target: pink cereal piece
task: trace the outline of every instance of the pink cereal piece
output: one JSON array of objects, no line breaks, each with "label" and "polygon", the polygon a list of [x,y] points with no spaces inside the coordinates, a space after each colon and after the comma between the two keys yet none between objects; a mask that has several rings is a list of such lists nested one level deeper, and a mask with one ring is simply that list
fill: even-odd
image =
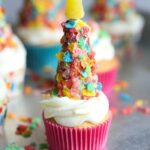
[{"label": "pink cereal piece", "polygon": [[118,113],[118,109],[114,107],[112,108],[110,108],[111,113],[112,111],[113,116],[116,116]]},{"label": "pink cereal piece", "polygon": [[150,108],[146,107],[139,107],[138,106],[137,111],[141,112],[145,114],[148,114],[149,116],[150,112]]},{"label": "pink cereal piece", "polygon": [[123,108],[121,111],[122,114],[124,115],[128,115],[133,113],[134,112],[134,108],[130,107],[125,107],[127,108]]}]

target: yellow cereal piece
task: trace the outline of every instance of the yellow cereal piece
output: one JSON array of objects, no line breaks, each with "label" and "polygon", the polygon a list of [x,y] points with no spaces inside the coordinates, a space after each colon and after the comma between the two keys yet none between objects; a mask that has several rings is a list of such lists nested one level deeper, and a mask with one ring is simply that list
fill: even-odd
[{"label": "yellow cereal piece", "polygon": [[63,91],[63,95],[69,97],[71,97],[71,94],[69,89],[68,88],[64,88]]},{"label": "yellow cereal piece", "polygon": [[135,101],[135,106],[138,107],[142,107],[144,103],[143,100],[140,99]]},{"label": "yellow cereal piece", "polygon": [[96,92],[94,91],[89,91],[85,89],[83,89],[82,92],[83,96],[95,96],[96,94]]},{"label": "yellow cereal piece", "polygon": [[119,92],[121,89],[122,88],[118,85],[116,85],[113,87],[114,91]]},{"label": "yellow cereal piece", "polygon": [[5,39],[1,38],[0,39],[0,43],[5,43]]},{"label": "yellow cereal piece", "polygon": [[56,78],[57,82],[59,82],[63,79],[62,78],[61,74],[57,74]]},{"label": "yellow cereal piece", "polygon": [[77,44],[76,43],[73,43],[69,44],[68,48],[70,51],[74,50],[77,46]]},{"label": "yellow cereal piece", "polygon": [[60,61],[64,60],[63,59],[64,53],[62,52],[60,52],[56,54],[56,58]]},{"label": "yellow cereal piece", "polygon": [[84,21],[80,20],[79,20],[76,25],[76,28],[81,28],[85,26],[87,26]]},{"label": "yellow cereal piece", "polygon": [[82,2],[82,0],[66,0],[66,13],[65,13],[67,18],[70,19],[81,19],[84,15],[84,10]]}]

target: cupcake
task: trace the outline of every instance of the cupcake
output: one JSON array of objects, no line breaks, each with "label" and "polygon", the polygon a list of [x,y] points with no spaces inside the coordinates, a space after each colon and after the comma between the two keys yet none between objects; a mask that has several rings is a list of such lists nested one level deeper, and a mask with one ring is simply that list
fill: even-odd
[{"label": "cupcake", "polygon": [[7,90],[6,85],[3,79],[1,77],[0,80],[0,133],[1,135],[1,130],[4,125],[4,121],[6,117],[7,109],[7,105],[6,107],[7,101]]},{"label": "cupcake", "polygon": [[115,46],[118,51],[117,52],[120,56],[133,54],[133,53],[135,49],[135,44],[138,40],[141,34],[142,30],[144,26],[144,20],[142,16],[136,12],[135,7],[133,0],[126,0],[122,1],[122,0],[104,1],[96,0],[92,7],[91,13],[94,19],[100,22],[101,26],[105,29],[111,34],[114,46]]},{"label": "cupcake", "polygon": [[89,25],[92,27],[91,38],[91,44],[94,51],[96,55],[95,54],[96,64],[97,65],[96,69],[98,76],[99,82],[101,82],[103,86],[103,91],[106,95],[110,95],[110,94],[115,83],[117,79],[119,67],[119,61],[117,57],[115,55],[115,50],[113,45],[112,44],[110,35],[106,31],[99,27],[99,26],[96,22],[92,21],[89,21]]},{"label": "cupcake", "polygon": [[57,150],[103,150],[106,146],[107,138],[110,125],[111,121],[111,114],[109,111],[109,103],[107,98],[101,90],[102,86],[98,81],[98,78],[95,69],[95,64],[94,53],[91,48],[90,43],[89,35],[90,29],[88,25],[83,21],[81,19],[84,15],[82,0],[73,0],[71,1],[67,0],[66,11],[66,16],[69,20],[63,23],[62,24],[64,34],[61,40],[62,49],[57,55],[59,62],[56,75],[56,83],[54,88],[50,91],[45,93],[45,97],[41,104],[44,111],[43,114],[43,118],[45,127],[45,131],[50,149]]},{"label": "cupcake", "polygon": [[25,0],[24,6],[21,13],[20,17],[20,21],[17,30],[17,32],[19,36],[22,40],[27,50],[27,67],[34,73],[35,73],[40,76],[46,78],[53,78],[56,72],[56,70],[58,62],[55,58],[56,53],[60,52],[61,46],[59,43],[59,40],[62,35],[62,32],[60,28],[60,23],[63,18],[62,11],[61,9],[60,11],[60,1],[48,0]]},{"label": "cupcake", "polygon": [[15,96],[21,93],[24,81],[25,72],[26,64],[26,52],[24,47],[21,42],[15,34],[13,34],[13,33],[10,26],[6,23],[5,16],[4,8],[1,5],[0,7],[0,75],[6,82],[9,88],[8,95],[11,97]]}]

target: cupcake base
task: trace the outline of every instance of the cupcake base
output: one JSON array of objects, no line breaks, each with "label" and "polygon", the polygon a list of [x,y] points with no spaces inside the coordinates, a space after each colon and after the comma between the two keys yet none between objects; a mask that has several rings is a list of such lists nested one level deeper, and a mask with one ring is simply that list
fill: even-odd
[{"label": "cupcake base", "polygon": [[43,118],[45,127],[45,131],[48,143],[49,146],[51,150],[106,150],[106,146],[109,129],[111,123],[112,117],[111,113],[109,117],[105,122],[104,122],[96,126],[85,128],[71,128],[62,126],[48,120],[44,118],[44,112],[43,114]]}]

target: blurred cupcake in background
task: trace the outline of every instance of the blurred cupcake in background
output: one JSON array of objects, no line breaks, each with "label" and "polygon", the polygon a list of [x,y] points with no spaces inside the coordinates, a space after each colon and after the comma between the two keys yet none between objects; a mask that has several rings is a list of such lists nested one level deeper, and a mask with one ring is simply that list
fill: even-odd
[{"label": "blurred cupcake in background", "polygon": [[135,7],[134,1],[132,0],[95,0],[95,1],[91,9],[91,13],[93,17],[95,20],[100,22],[101,26],[105,29],[111,34],[113,43],[115,47],[118,51],[117,52],[118,55],[122,57],[123,56],[131,56],[136,48],[135,47],[136,42],[138,41],[141,35],[142,30],[144,26],[144,20],[142,16],[136,12]]},{"label": "blurred cupcake in background", "polygon": [[60,29],[60,22],[62,22],[64,15],[63,17],[62,12],[64,10],[60,10],[60,0],[25,0],[23,8],[20,16],[20,20],[17,30],[18,28],[17,32],[20,37],[24,43],[26,48],[27,48],[27,67],[33,72],[42,77],[47,78],[53,78],[55,74],[57,66],[57,61],[55,56],[57,52],[61,49],[61,47],[59,43],[59,40],[62,35],[62,31]]},{"label": "blurred cupcake in background", "polygon": [[103,90],[104,93],[108,95],[110,94],[115,83],[117,79],[118,75],[119,65],[119,61],[115,55],[115,50],[111,40],[111,38],[110,36],[105,30],[101,29],[97,23],[93,21],[89,21],[90,26],[92,27],[91,38],[91,44],[95,53],[95,57],[97,65],[96,69],[98,76],[99,82],[101,82],[103,86],[102,90]]},{"label": "blurred cupcake in background", "polygon": [[7,93],[8,95],[7,90],[6,84],[2,78],[0,76],[0,134],[2,134],[2,127],[4,126],[4,122],[6,117],[7,111]]},{"label": "blurred cupcake in background", "polygon": [[0,75],[6,82],[9,88],[9,93],[7,94],[11,97],[15,96],[21,93],[24,81],[25,72],[26,64],[26,52],[24,47],[21,42],[16,35],[14,35],[9,24],[6,23],[5,17],[5,13],[4,9],[1,4],[0,7]]}]

